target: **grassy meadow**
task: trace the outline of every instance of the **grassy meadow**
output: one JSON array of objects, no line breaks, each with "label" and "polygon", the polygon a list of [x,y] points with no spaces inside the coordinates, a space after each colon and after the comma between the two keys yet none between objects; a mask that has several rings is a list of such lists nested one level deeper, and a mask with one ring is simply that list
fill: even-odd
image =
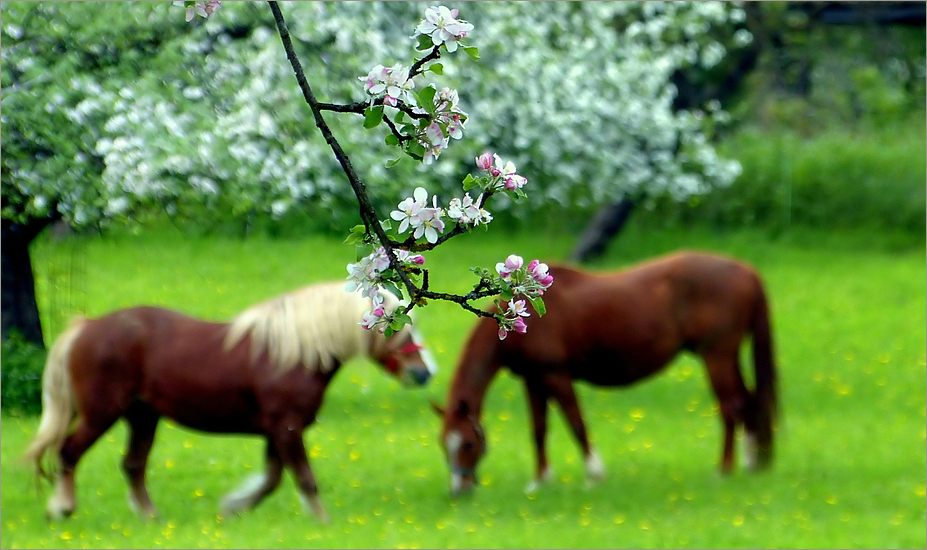
[{"label": "grassy meadow", "polygon": [[[119,424],[88,452],[78,470],[78,510],[71,520],[48,523],[43,514],[49,487],[37,491],[32,471],[18,459],[38,424],[37,417],[2,417],[2,548],[220,548],[687,547],[924,548],[925,535],[925,244],[868,233],[788,231],[772,236],[761,231],[655,230],[634,222],[590,269],[614,269],[681,247],[725,252],[752,263],[763,274],[771,300],[782,414],[773,469],[761,474],[718,475],[722,425],[701,365],[684,355],[657,378],[618,391],[578,385],[590,434],[607,467],[606,481],[587,487],[581,457],[557,410],[552,413],[548,447],[556,478],[534,495],[523,492],[534,468],[527,407],[519,382],[505,373],[491,386],[483,416],[490,448],[480,470],[482,485],[473,495],[455,501],[448,499],[448,474],[437,440],[439,424],[427,400],[443,401],[462,344],[476,318],[452,304],[435,303],[417,311],[418,324],[443,369],[428,387],[409,391],[362,360],[346,365],[330,387],[318,421],[304,435],[330,524],[321,524],[303,509],[289,473],[278,490],[254,511],[230,519],[216,516],[220,497],[262,466],[263,442],[253,437],[203,435],[163,421],[149,462],[149,488],[162,519],[144,524],[130,510],[120,465],[126,433]],[[329,235],[286,240],[185,237],[171,228],[56,241],[47,237],[34,247],[39,296],[50,342],[63,327],[63,309],[77,309],[91,316],[138,304],[162,305],[209,319],[224,320],[253,303],[313,281],[344,278],[354,251]],[[565,230],[507,232],[495,228],[456,239],[427,256],[434,290],[465,291],[474,279],[469,266],[489,266],[513,252],[554,262],[567,257],[576,236]]]}]

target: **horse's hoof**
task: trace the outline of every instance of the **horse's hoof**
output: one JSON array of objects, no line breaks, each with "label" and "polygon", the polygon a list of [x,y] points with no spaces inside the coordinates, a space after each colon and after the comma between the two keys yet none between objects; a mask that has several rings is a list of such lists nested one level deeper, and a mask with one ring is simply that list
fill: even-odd
[{"label": "horse's hoof", "polygon": [[46,519],[49,521],[58,521],[69,518],[74,514],[74,509],[48,509],[46,512]]}]

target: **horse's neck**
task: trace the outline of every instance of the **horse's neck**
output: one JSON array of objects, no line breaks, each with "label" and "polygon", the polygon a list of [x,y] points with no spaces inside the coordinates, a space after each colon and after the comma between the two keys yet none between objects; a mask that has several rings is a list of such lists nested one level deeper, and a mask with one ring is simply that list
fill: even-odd
[{"label": "horse's neck", "polygon": [[[492,335],[487,336],[485,330],[480,330],[471,337],[456,371],[452,385],[449,406],[453,406],[462,401],[466,403],[472,412],[479,416],[485,396],[489,386],[501,367],[497,357],[497,351],[498,341],[495,328],[490,326]],[[483,326],[491,324],[485,322]]]}]

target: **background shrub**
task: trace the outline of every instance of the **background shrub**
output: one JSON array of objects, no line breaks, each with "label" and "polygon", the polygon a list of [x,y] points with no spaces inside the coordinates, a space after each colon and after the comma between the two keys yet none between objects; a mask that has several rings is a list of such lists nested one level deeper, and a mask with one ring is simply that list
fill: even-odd
[{"label": "background shrub", "polygon": [[23,414],[34,415],[41,412],[41,378],[46,354],[44,350],[33,344],[26,341],[19,333],[14,331],[9,338],[2,341],[2,368],[0,368],[0,389],[3,393],[0,397],[0,407],[7,414]]}]

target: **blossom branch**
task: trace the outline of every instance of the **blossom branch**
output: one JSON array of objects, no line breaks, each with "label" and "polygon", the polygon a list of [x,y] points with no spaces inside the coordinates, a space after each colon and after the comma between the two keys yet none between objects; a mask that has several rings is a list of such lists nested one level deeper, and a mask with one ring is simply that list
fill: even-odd
[{"label": "blossom branch", "polygon": [[[359,323],[367,329],[377,328],[388,335],[410,322],[409,311],[431,299],[450,301],[481,317],[493,317],[499,322],[499,338],[503,339],[509,331],[525,332],[528,328],[523,319],[529,316],[526,299],[540,316],[545,312],[541,297],[553,281],[546,265],[534,259],[526,268],[520,256],[510,255],[505,262],[496,264],[497,278],[484,269],[472,268],[481,278],[470,293],[462,295],[431,291],[424,257],[413,252],[430,250],[452,238],[491,221],[493,216],[483,208],[487,197],[502,189],[516,198],[523,197],[527,179],[515,173],[515,165],[487,152],[476,159],[477,166],[488,174],[477,178],[468,175],[464,182],[464,190],[479,186],[481,193],[475,202],[469,194],[451,200],[447,210],[438,206],[438,196],[433,196],[429,207],[427,190],[419,187],[389,215],[399,223],[398,235],[409,229],[412,234],[403,242],[393,241],[387,234],[388,226],[380,221],[367,194],[366,187],[321,114],[323,110],[365,114],[365,127],[372,128],[385,121],[392,132],[386,141],[401,145],[405,153],[430,165],[452,139],[461,139],[468,115],[459,109],[457,90],[429,86],[415,95],[413,77],[424,72],[425,63],[439,58],[442,45],[450,52],[456,51],[460,40],[473,28],[468,22],[456,19],[457,11],[442,7],[428,8],[418,28],[420,51],[430,41],[434,46],[428,54],[408,68],[398,65],[388,68],[377,64],[362,80],[368,102],[342,105],[320,103],[314,95],[293,46],[285,20],[276,1],[269,1],[284,48],[304,97],[312,112],[317,126],[341,165],[356,196],[363,225],[353,229],[351,239],[370,243],[373,234],[382,246],[356,263],[348,264],[347,291],[359,290],[371,300],[372,307]],[[396,283],[405,286],[411,300],[403,307],[387,311],[382,293],[384,288],[403,294]],[[494,296],[507,300],[507,307],[495,298],[496,311],[489,312],[470,305],[471,301]],[[416,127],[406,124],[401,131],[396,127],[405,115],[420,121]],[[384,112],[386,105],[401,110],[394,123]],[[448,233],[441,218],[446,215],[456,223]],[[464,51],[476,59],[475,48],[463,46]],[[440,75],[440,64],[431,68]],[[423,279],[419,287],[412,277]]]},{"label": "blossom branch", "polygon": [[410,78],[418,75],[424,72],[423,66],[430,61],[439,59],[441,55],[440,52],[440,45],[436,45],[428,55],[417,61],[411,66],[409,74]]},{"label": "blossom branch", "polygon": [[[322,114],[319,103],[312,91],[296,53],[283,15],[276,1],[268,1],[270,7],[288,59],[294,71],[296,79],[306,101],[312,110],[315,122],[324,138],[331,148],[342,167],[359,202],[359,212],[362,220],[368,231],[374,232],[379,240],[386,249],[392,262],[393,254],[392,245],[380,223],[373,206],[367,195],[366,187],[357,174],[349,158],[332,133]],[[415,285],[403,271],[397,270],[400,278],[411,294],[418,290]]]}]

